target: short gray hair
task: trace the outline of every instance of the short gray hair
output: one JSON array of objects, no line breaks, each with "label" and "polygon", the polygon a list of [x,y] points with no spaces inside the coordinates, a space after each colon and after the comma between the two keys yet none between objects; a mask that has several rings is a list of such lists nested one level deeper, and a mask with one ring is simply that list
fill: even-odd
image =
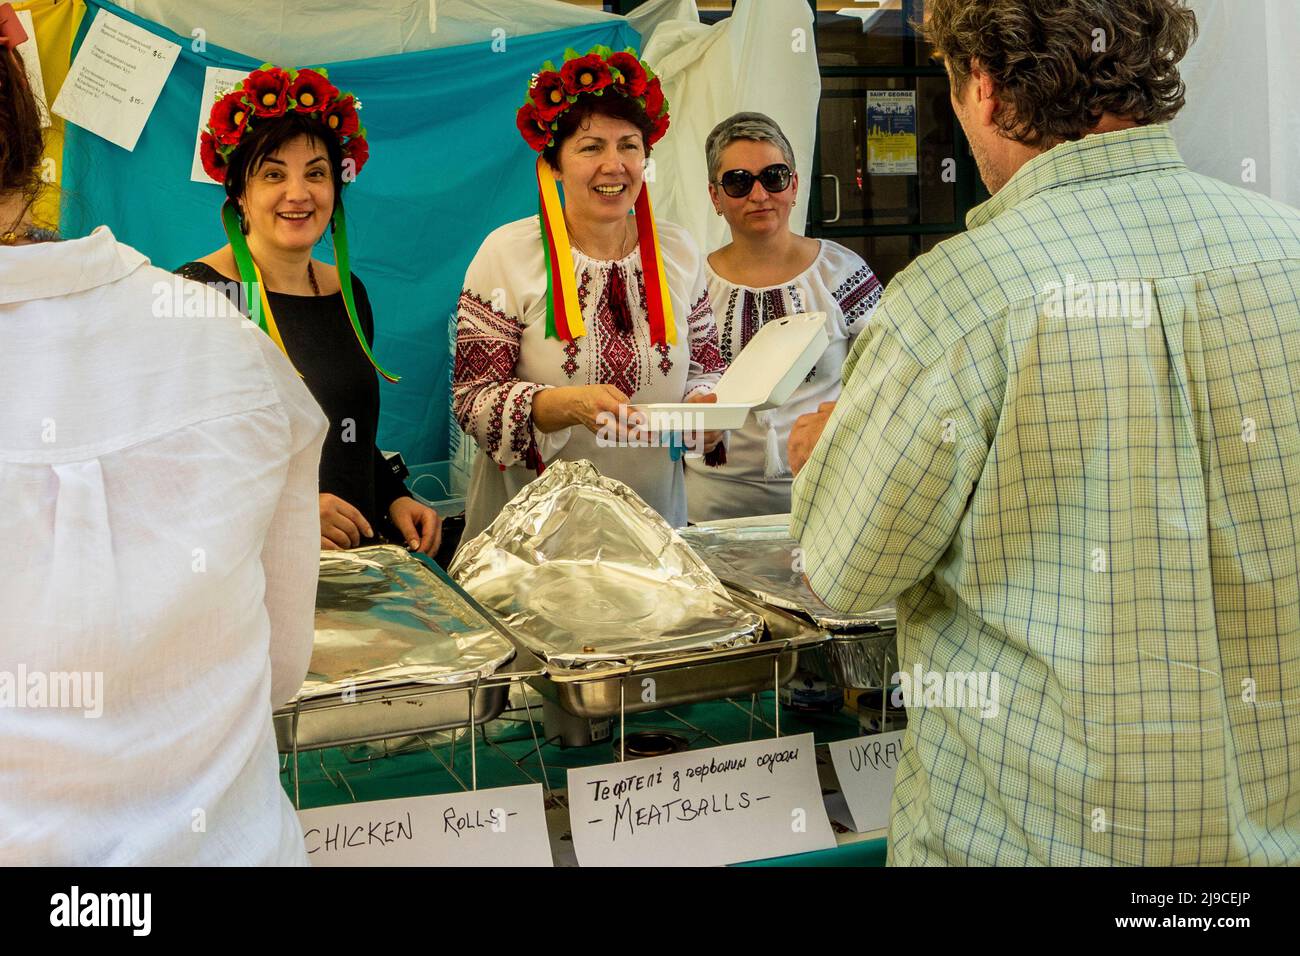
[{"label": "short gray hair", "polygon": [[705,148],[710,183],[716,180],[723,150],[737,140],[746,140],[772,143],[780,149],[786,162],[793,172],[796,168],[793,150],[789,141],[776,122],[764,114],[753,112],[739,112],[718,123],[707,137]]}]

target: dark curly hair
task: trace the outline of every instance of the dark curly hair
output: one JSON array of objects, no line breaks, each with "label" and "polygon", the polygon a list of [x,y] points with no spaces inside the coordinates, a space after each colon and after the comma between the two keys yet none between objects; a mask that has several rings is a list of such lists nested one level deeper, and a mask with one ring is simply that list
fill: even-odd
[{"label": "dark curly hair", "polygon": [[642,107],[629,97],[609,93],[603,96],[581,96],[574,105],[559,116],[554,136],[554,145],[546,147],[541,153],[551,167],[559,170],[559,152],[564,142],[589,124],[590,118],[595,115],[603,115],[629,122],[640,130],[646,155],[650,154],[649,140],[655,127]]},{"label": "dark curly hair", "polygon": [[1141,125],[1170,121],[1185,104],[1185,88],[1176,66],[1197,36],[1196,15],[1179,0],[926,0],[924,22],[917,25],[946,62],[956,91],[970,78],[972,61],[990,76],[1003,102],[995,119],[1007,137],[1031,147],[1049,147],[1061,141],[1078,140],[1107,113],[1127,117]]},{"label": "dark curly hair", "polygon": [[[0,46],[0,195],[17,194],[23,198],[23,216],[35,202],[42,188],[41,171],[43,143],[39,109],[16,54]],[[17,223],[0,223],[0,232],[5,232]]]}]

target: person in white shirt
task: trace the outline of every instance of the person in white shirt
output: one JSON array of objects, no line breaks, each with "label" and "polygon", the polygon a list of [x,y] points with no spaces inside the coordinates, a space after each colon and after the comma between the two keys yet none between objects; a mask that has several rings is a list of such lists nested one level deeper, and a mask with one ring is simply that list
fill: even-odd
[{"label": "person in white shirt", "polygon": [[30,223],[30,185],[40,160],[40,140],[26,124],[37,115],[29,92],[17,84],[12,61],[0,48],[0,142],[27,144],[17,155],[0,150],[0,374],[7,398],[0,408],[0,672],[0,865],[306,864],[302,831],[281,784],[271,711],[299,690],[310,659],[318,559],[317,469],[327,420],[277,347],[217,292],[171,276],[101,227],[85,238],[57,242]]},{"label": "person in white shirt", "polygon": [[882,295],[882,284],[859,256],[836,242],[799,236],[788,227],[799,184],[790,142],[774,121],[761,113],[737,113],[718,124],[705,140],[711,196],[716,211],[730,226],[732,241],[709,255],[706,267],[709,295],[717,320],[722,358],[729,365],[764,324],[791,314],[826,312],[830,345],[806,380],[782,407],[750,415],[743,429],[727,434],[725,464],[710,466],[700,459],[687,458],[686,486],[689,518],[693,522],[790,512],[792,474],[784,455],[792,425],[799,416],[839,397],[842,367],[850,347]]}]

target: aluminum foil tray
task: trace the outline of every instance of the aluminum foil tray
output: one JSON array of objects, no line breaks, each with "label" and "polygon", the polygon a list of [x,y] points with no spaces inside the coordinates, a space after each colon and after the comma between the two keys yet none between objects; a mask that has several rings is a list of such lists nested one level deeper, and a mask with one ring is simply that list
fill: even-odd
[{"label": "aluminum foil tray", "polygon": [[845,615],[827,606],[807,586],[797,552],[798,544],[789,532],[789,515],[717,521],[682,529],[680,536],[724,583],[753,595],[765,603],[803,614],[819,626],[834,632],[870,632],[893,631],[896,626],[896,611],[893,603],[861,615]]},{"label": "aluminum foil tray", "polygon": [[[731,595],[739,605],[763,618],[765,639],[760,643],[709,652],[661,657],[610,668],[567,670],[547,665],[545,676],[529,681],[545,697],[573,716],[594,720],[750,694],[778,688],[792,677],[806,654],[818,654],[826,645],[828,633],[794,614],[762,604],[738,592]],[[653,694],[645,693],[653,685]]]},{"label": "aluminum foil tray", "polygon": [[589,461],[557,461],[513,499],[481,535],[462,545],[448,571],[469,594],[494,613],[519,642],[557,669],[613,667],[682,653],[711,651],[757,643],[764,636],[761,616],[736,604],[720,581],[655,511],[623,483],[601,476]]},{"label": "aluminum foil tray", "polygon": [[308,674],[295,701],[405,684],[463,684],[483,679],[514,658],[515,650],[508,638],[447,579],[399,546],[383,545],[344,551],[321,552],[313,651]]},{"label": "aluminum foil tray", "polygon": [[892,686],[894,674],[898,671],[896,631],[891,630],[877,633],[858,633],[833,636],[832,640],[815,647],[799,659],[801,667],[822,679],[840,687],[861,688],[879,688]]}]

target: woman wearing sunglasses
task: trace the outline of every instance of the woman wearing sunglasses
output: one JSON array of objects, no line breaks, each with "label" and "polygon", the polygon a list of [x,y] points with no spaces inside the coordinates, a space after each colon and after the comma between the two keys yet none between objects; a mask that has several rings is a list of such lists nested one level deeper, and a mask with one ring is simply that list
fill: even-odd
[{"label": "woman wearing sunglasses", "polygon": [[831,344],[803,384],[783,406],[750,416],[742,430],[729,433],[724,464],[715,467],[687,458],[688,515],[693,522],[789,512],[792,477],[784,456],[792,424],[798,417],[838,398],[842,366],[852,342],[879,300],[883,286],[859,255],[832,241],[812,239],[791,232],[789,221],[799,185],[791,143],[772,119],[760,113],[737,113],[717,125],[705,141],[711,196],[717,214],[727,219],[733,240],[708,256],[706,271],[710,299],[716,314],[722,358],[728,365],[765,323],[791,314],[825,311]]}]

